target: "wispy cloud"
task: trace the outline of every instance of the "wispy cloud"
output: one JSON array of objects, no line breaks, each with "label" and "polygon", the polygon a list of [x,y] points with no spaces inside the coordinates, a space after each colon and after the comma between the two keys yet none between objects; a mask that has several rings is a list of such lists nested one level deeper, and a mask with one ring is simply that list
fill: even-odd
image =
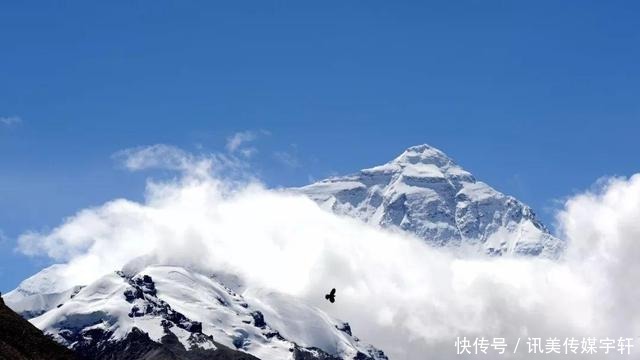
[{"label": "wispy cloud", "polygon": [[234,152],[239,149],[241,145],[252,141],[256,139],[257,135],[254,131],[243,131],[242,132],[238,132],[228,137],[226,147],[229,152]]},{"label": "wispy cloud", "polygon": [[128,170],[133,171],[153,170],[155,169],[176,171],[191,177],[206,177],[215,172],[219,172],[224,169],[230,177],[234,177],[243,178],[246,164],[233,157],[218,153],[194,154],[171,145],[161,144],[137,147],[122,150],[115,153],[112,157]]},{"label": "wispy cloud", "polygon": [[150,169],[186,170],[192,167],[196,162],[195,156],[181,149],[174,146],[162,144],[155,144],[155,145],[131,148],[120,151],[114,154],[114,158],[120,161],[128,170],[135,171]]},{"label": "wispy cloud", "polygon": [[249,158],[254,155],[258,152],[257,148],[250,146],[246,146],[250,143],[253,142],[261,136],[264,135],[270,135],[270,132],[266,130],[260,130],[256,131],[249,130],[245,131],[237,132],[227,138],[226,148],[229,153],[238,153],[245,157]]},{"label": "wispy cloud", "polygon": [[23,121],[21,117],[17,116],[3,116],[1,117],[0,118],[0,125],[7,126],[13,126],[21,124]]}]

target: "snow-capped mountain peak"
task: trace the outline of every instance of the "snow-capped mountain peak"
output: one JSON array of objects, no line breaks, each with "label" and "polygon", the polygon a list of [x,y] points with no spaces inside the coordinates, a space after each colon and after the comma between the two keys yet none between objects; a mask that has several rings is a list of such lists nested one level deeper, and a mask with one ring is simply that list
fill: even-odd
[{"label": "snow-capped mountain peak", "polygon": [[292,191],[305,194],[327,209],[342,215],[347,215],[375,225],[407,231],[435,245],[469,246],[478,248],[483,252],[494,255],[514,254],[556,257],[562,251],[563,243],[549,234],[530,208],[512,197],[502,194],[483,182],[477,181],[473,175],[458,165],[442,151],[424,144],[410,147],[394,159],[382,165],[364,169],[352,175],[330,178]]},{"label": "snow-capped mountain peak", "polygon": [[396,164],[403,166],[408,166],[408,165],[421,163],[426,164],[432,164],[439,167],[451,166],[454,163],[452,159],[447,156],[444,152],[436,148],[426,144],[422,144],[407,148],[404,152],[388,163]]},{"label": "snow-capped mountain peak", "polygon": [[26,319],[30,319],[37,316],[75,296],[83,286],[76,286],[66,283],[66,265],[60,264],[55,264],[42,270],[35,275],[28,278],[22,281],[17,288],[4,295],[5,302],[16,312]]},{"label": "snow-capped mountain peak", "polygon": [[404,178],[447,179],[455,181],[463,181],[475,182],[475,178],[468,172],[463,169],[444,153],[438,149],[428,145],[424,144],[410,147],[397,157],[391,161],[385,164],[361,170],[360,173],[372,176],[379,175],[385,175],[401,174]]}]

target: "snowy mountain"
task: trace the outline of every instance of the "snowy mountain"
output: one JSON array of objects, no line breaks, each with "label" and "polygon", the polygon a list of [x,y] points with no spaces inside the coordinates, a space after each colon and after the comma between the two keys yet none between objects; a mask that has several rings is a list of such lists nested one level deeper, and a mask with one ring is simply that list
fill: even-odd
[{"label": "snowy mountain", "polygon": [[434,245],[469,246],[491,255],[512,254],[557,257],[564,247],[560,240],[551,236],[529,207],[512,197],[498,192],[463,169],[441,151],[428,145],[420,145],[409,148],[396,158],[386,164],[362,170],[350,176],[333,177],[292,191],[308,195],[323,207],[336,213],[360,219],[365,222],[406,231],[414,234]]},{"label": "snowy mountain", "polygon": [[38,316],[71,298],[83,287],[81,286],[72,286],[64,282],[65,277],[64,274],[65,266],[57,264],[46,268],[35,275],[21,282],[18,288],[4,295],[5,302],[16,312],[26,319],[30,319]]},{"label": "snowy mountain", "polygon": [[[67,265],[54,265],[25,280],[13,291],[5,295],[6,304],[59,342],[83,357],[94,359],[315,359],[387,359],[383,352],[361,341],[352,334],[349,324],[335,320],[319,309],[305,304],[299,299],[266,290],[247,287],[234,274],[215,274],[178,266],[170,266],[142,257],[88,284],[68,283]],[[409,232],[436,246],[452,246],[493,255],[523,255],[557,257],[564,248],[564,243],[550,235],[529,207],[479,181],[439,150],[427,145],[410,147],[395,159],[383,165],[362,170],[353,175],[332,178],[290,191],[308,196],[327,210],[353,217],[374,225]]]},{"label": "snowy mountain", "polygon": [[[84,357],[95,359],[140,358],[140,352],[150,352],[157,357],[159,351],[170,352],[179,359],[206,358],[233,359],[306,359],[387,359],[383,353],[353,336],[349,325],[332,319],[319,309],[302,304],[299,300],[281,294],[245,288],[232,276],[204,274],[178,266],[138,265],[134,264],[107,275],[84,287],[74,287],[64,291],[58,291],[56,281],[48,282],[62,267],[51,267],[32,277],[6,296],[9,306],[23,310],[23,315],[40,314],[29,321],[59,342]],[[35,288],[54,290],[52,294],[29,294]]]}]

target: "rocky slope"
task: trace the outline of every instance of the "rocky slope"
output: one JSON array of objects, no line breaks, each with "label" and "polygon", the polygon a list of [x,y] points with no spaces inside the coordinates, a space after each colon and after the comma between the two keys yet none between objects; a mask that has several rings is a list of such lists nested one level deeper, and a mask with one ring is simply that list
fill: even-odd
[{"label": "rocky slope", "polygon": [[78,359],[73,353],[44,335],[40,330],[21,317],[5,305],[4,301],[0,297],[0,360],[67,360]]}]

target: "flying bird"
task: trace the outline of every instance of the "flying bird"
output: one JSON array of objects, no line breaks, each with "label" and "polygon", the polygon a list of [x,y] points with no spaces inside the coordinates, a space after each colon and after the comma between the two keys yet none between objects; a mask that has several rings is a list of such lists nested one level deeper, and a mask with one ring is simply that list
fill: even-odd
[{"label": "flying bird", "polygon": [[336,290],[334,287],[330,292],[330,293],[325,295],[325,299],[329,300],[332,303],[336,302],[335,301],[335,296]]}]

